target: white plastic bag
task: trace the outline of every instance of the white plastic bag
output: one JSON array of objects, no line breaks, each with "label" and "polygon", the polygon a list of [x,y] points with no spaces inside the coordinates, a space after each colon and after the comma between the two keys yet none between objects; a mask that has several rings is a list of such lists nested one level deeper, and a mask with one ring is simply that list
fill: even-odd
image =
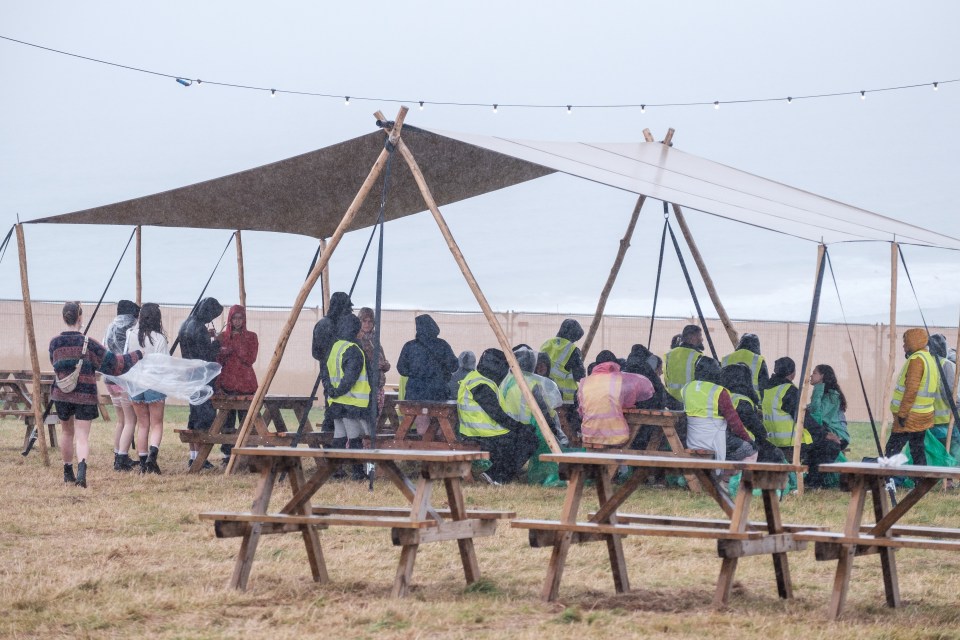
[{"label": "white plastic bag", "polygon": [[213,389],[208,384],[221,373],[221,364],[195,359],[183,359],[163,354],[148,354],[126,373],[121,376],[104,376],[105,380],[117,385],[131,396],[150,390],[186,400],[191,404],[198,405],[207,401],[213,394]]},{"label": "white plastic bag", "polygon": [[880,466],[887,467],[894,467],[904,465],[908,460],[906,455],[902,452],[889,457],[881,457],[877,458],[877,462]]}]

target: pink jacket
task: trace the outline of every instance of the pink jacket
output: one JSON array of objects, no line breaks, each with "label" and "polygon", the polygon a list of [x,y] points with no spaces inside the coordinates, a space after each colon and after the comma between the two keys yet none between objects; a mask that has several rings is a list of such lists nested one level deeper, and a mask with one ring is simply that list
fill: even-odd
[{"label": "pink jacket", "polygon": [[578,388],[579,413],[582,419],[582,438],[585,443],[618,445],[625,444],[629,436],[629,430],[622,409],[635,407],[637,402],[648,399],[654,395],[653,384],[645,377],[638,374],[622,373],[618,364],[614,362],[606,362],[595,366],[592,373],[580,381]]}]

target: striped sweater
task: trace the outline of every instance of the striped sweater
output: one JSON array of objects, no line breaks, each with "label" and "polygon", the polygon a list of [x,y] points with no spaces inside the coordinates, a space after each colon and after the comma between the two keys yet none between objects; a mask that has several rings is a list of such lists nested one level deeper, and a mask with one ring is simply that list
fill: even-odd
[{"label": "striped sweater", "polygon": [[[126,372],[143,357],[140,351],[122,355],[115,354],[93,339],[89,339],[86,353],[77,386],[71,393],[65,393],[57,385],[53,386],[52,399],[56,401],[65,401],[83,405],[97,405],[98,399],[96,372],[117,376]],[[53,338],[49,346],[49,355],[55,373],[59,379],[65,378],[73,372],[81,355],[84,337],[79,331],[67,331]]]}]

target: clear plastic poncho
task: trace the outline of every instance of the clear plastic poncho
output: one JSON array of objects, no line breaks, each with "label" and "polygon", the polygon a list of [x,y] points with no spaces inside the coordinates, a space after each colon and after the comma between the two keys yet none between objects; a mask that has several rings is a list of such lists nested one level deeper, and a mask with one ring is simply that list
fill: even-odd
[{"label": "clear plastic poncho", "polygon": [[127,372],[121,376],[104,376],[104,379],[119,386],[131,396],[151,390],[188,401],[191,405],[199,405],[210,399],[214,392],[209,383],[221,373],[221,364],[197,359],[184,359],[162,354],[148,354]]},{"label": "clear plastic poncho", "polygon": [[104,344],[108,350],[116,354],[125,354],[126,332],[137,323],[137,319],[131,314],[122,314],[116,316],[107,329],[105,335]]}]

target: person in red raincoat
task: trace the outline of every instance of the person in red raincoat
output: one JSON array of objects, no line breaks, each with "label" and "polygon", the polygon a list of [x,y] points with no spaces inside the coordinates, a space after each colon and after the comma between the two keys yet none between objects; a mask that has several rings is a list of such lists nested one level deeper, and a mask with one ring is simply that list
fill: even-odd
[{"label": "person in red raincoat", "polygon": [[[222,366],[221,374],[217,379],[217,385],[222,393],[229,395],[250,395],[256,393],[258,386],[257,378],[253,366],[257,358],[259,346],[257,334],[247,329],[245,307],[238,304],[229,309],[226,327],[218,337],[220,348],[217,360]],[[246,411],[231,411],[221,432],[230,433],[235,432],[235,423],[238,417],[241,425],[246,416]],[[228,462],[232,446],[223,444],[224,463]]]}]

